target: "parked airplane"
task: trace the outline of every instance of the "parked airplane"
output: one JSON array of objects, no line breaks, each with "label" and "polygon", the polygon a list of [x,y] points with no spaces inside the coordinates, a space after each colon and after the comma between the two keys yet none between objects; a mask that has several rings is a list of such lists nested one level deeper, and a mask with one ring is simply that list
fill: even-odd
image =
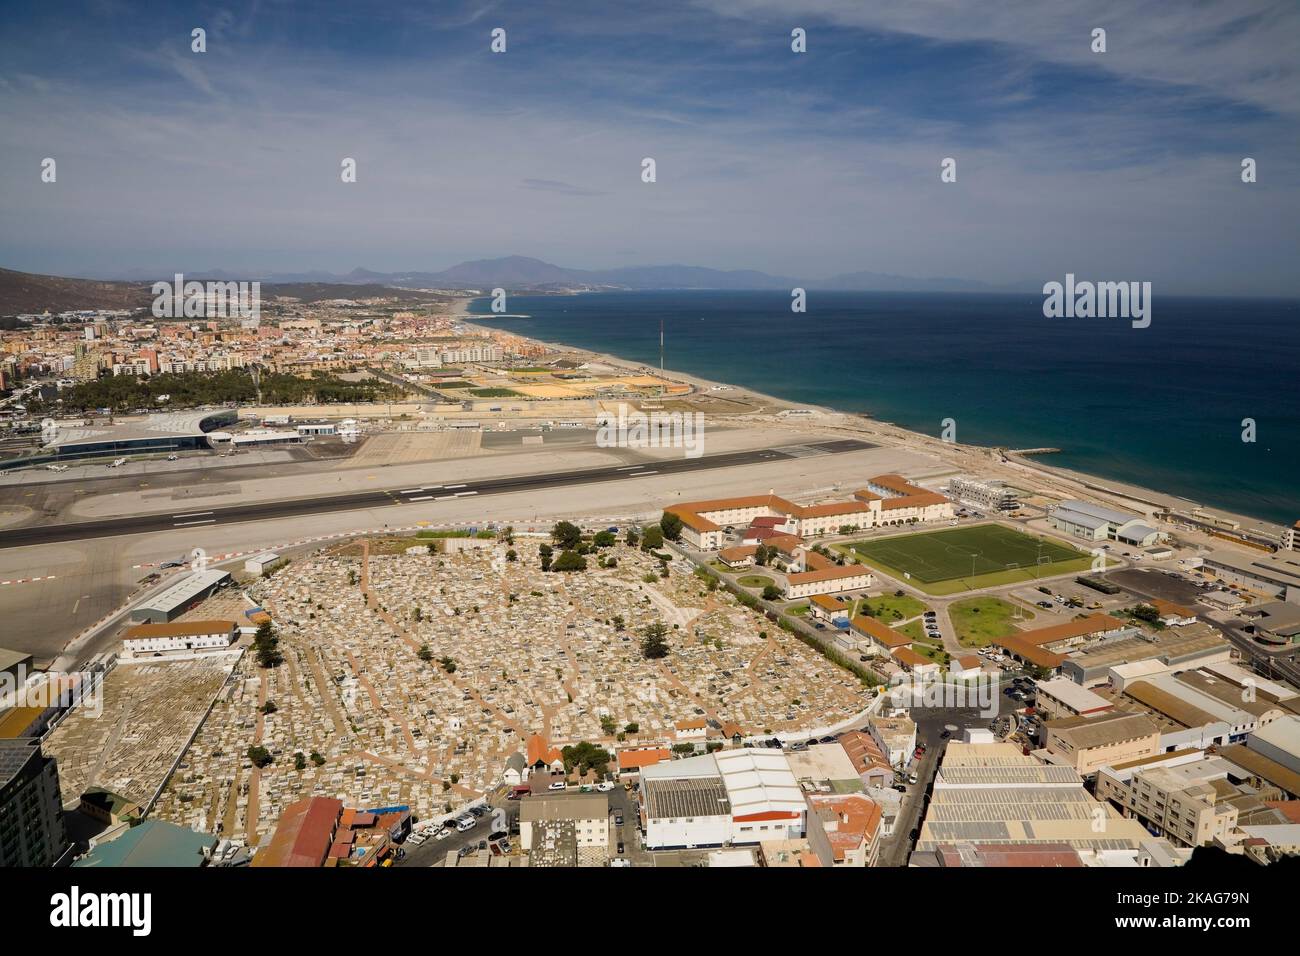
[{"label": "parked airplane", "polygon": [[55,472],[64,472],[68,470],[69,465],[49,464],[46,469]]},{"label": "parked airplane", "polygon": [[113,461],[109,466],[111,468],[116,468],[121,466],[125,464],[127,460],[126,458],[118,458]]}]

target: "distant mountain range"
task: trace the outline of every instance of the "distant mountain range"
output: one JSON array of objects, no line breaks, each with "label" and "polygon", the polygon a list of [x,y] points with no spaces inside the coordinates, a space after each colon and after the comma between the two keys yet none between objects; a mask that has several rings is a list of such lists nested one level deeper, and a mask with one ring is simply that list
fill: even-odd
[{"label": "distant mountain range", "polygon": [[[250,274],[218,269],[184,273],[188,280],[261,280],[265,295],[284,295],[311,301],[332,298],[362,298],[388,295],[415,298],[414,290],[487,290],[499,287],[511,291],[560,292],[580,290],[703,290],[806,289],[852,291],[991,292],[996,288],[977,281],[947,278],[919,278],[863,271],[839,274],[826,278],[776,276],[755,270],[722,270],[682,265],[641,266],[601,270],[569,269],[531,257],[511,256],[462,262],[445,270],[385,273],[359,268],[345,274],[319,272]],[[172,278],[138,270],[99,279],[46,276],[0,269],[0,314],[87,309],[115,309],[146,306],[153,300],[148,287],[155,281]]]},{"label": "distant mountain range", "polygon": [[601,270],[569,269],[531,257],[508,256],[499,258],[465,261],[442,271],[382,273],[360,268],[346,274],[306,273],[275,273],[260,277],[220,274],[227,278],[258,278],[273,282],[377,283],[401,288],[478,289],[501,287],[510,290],[552,291],[591,288],[642,290],[712,289],[789,289],[795,287],[852,291],[991,291],[992,287],[977,281],[946,278],[916,278],[863,271],[840,274],[825,278],[777,276],[754,270],[722,270],[683,265],[638,266]]}]

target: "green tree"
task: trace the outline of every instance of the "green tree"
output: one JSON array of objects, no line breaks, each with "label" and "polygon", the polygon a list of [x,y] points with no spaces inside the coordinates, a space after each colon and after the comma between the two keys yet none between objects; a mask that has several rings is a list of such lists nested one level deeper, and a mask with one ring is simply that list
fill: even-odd
[{"label": "green tree", "polygon": [[641,549],[644,551],[651,551],[659,549],[663,546],[663,533],[661,528],[657,525],[648,525],[642,531]]},{"label": "green tree", "polygon": [[768,584],[763,588],[762,595],[765,600],[770,601],[777,601],[782,595],[781,591],[775,584]]},{"label": "green tree", "polygon": [[582,539],[581,529],[569,521],[560,521],[552,528],[552,539],[562,550],[572,550],[577,548]]},{"label": "green tree", "polygon": [[264,621],[258,628],[254,640],[254,645],[257,663],[263,668],[271,668],[278,667],[283,661],[283,657],[278,648],[279,641],[271,621]]},{"label": "green tree", "polygon": [[577,744],[562,748],[561,755],[567,772],[575,770],[581,775],[585,775],[589,770],[594,770],[600,774],[604,774],[611,759],[609,753],[605,748],[593,743],[584,741]]},{"label": "green tree", "polygon": [[659,522],[659,526],[664,538],[674,541],[679,541],[683,527],[683,520],[677,515],[670,512],[664,512]]},{"label": "green tree", "polygon": [[661,659],[667,657],[670,651],[667,639],[670,629],[662,622],[653,622],[642,629],[642,638],[641,649],[643,656],[647,659]]},{"label": "green tree", "polygon": [[628,546],[633,547],[637,546],[639,539],[638,533],[635,528],[629,527],[627,530],[625,539]]},{"label": "green tree", "polygon": [[259,745],[251,745],[247,751],[247,756],[250,761],[256,767],[261,768],[266,766],[273,762],[273,757],[266,748]]},{"label": "green tree", "polygon": [[585,571],[587,566],[586,559],[574,551],[566,550],[556,559],[552,566],[552,570],[559,572]]},{"label": "green tree", "polygon": [[425,662],[430,662],[433,658],[433,653],[429,645],[425,642],[419,649],[417,653],[418,658]]}]

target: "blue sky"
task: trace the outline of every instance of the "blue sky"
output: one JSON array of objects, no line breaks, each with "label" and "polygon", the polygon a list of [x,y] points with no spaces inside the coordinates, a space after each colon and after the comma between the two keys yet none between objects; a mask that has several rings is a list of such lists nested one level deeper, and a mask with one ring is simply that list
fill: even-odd
[{"label": "blue sky", "polygon": [[[1300,5],[1287,2],[1042,2],[704,0],[647,4],[564,2],[129,4],[107,1],[84,4],[10,4],[0,49],[0,266],[81,275],[249,270],[438,269],[464,259],[521,253],[585,269],[670,262],[817,277],[855,270],[1033,284],[1064,276],[1149,280],[1168,293],[1300,295],[1300,160]],[[1259,161],[1259,183],[1240,183],[1241,157]],[[808,30],[808,54],[790,52],[791,28]],[[939,161],[956,157],[958,182],[940,183]],[[342,158],[358,160],[358,183],[340,183]],[[40,161],[57,159],[58,183],[39,182]],[[492,28],[507,29],[507,53],[488,51]],[[208,53],[190,52],[192,28],[207,29]],[[640,161],[655,157],[659,182],[640,182]],[[1107,53],[1090,52],[1092,28],[1107,29]]]}]

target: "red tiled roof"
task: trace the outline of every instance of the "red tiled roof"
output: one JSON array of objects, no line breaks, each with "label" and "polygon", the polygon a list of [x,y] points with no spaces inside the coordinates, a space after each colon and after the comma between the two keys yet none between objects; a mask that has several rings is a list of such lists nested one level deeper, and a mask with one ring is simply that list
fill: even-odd
[{"label": "red tiled roof", "polygon": [[901,633],[881,623],[876,619],[865,615],[859,615],[852,618],[850,623],[852,628],[869,636],[888,648],[907,647],[911,645],[912,639]]},{"label": "red tiled roof", "polygon": [[617,751],[617,757],[620,770],[638,769],[671,759],[672,753],[670,749],[664,748],[634,748]]}]

